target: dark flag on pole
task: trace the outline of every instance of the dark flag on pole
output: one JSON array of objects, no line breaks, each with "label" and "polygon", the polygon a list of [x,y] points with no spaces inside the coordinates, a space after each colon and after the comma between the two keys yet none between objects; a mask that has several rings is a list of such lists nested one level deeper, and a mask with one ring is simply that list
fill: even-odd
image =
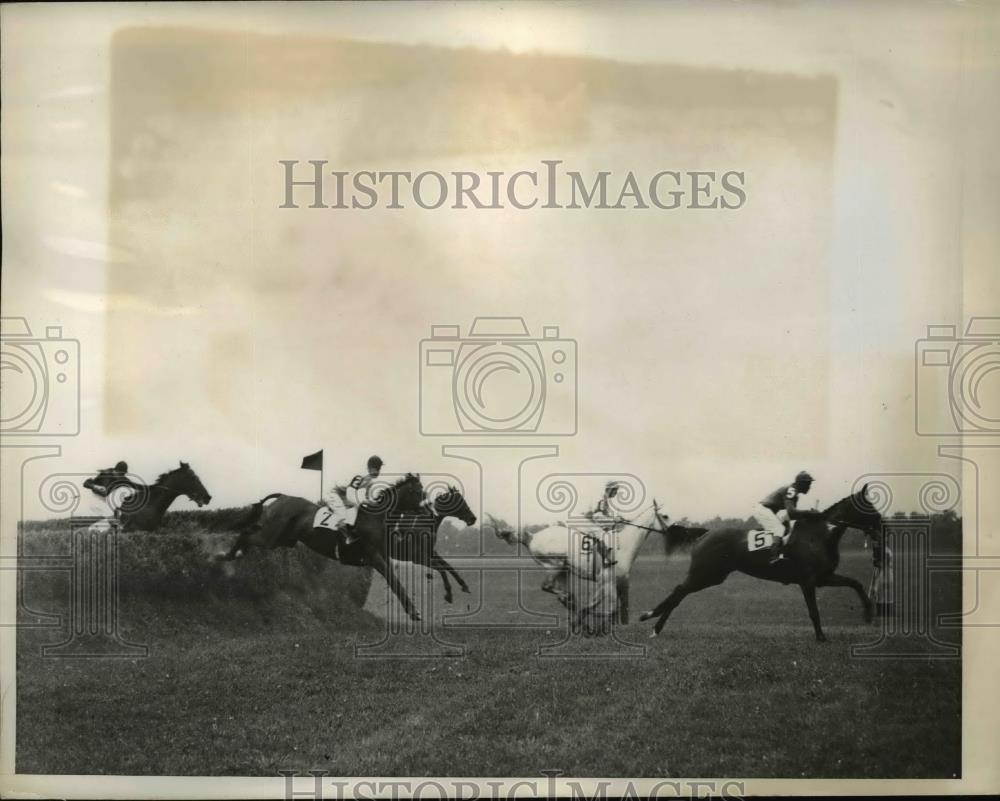
[{"label": "dark flag on pole", "polygon": [[322,449],[314,453],[306,456],[302,459],[301,469],[320,471],[320,498],[322,502],[324,484],[323,475],[323,451]]},{"label": "dark flag on pole", "polygon": [[305,456],[302,461],[301,468],[302,469],[323,471],[323,450],[320,450],[312,454]]}]

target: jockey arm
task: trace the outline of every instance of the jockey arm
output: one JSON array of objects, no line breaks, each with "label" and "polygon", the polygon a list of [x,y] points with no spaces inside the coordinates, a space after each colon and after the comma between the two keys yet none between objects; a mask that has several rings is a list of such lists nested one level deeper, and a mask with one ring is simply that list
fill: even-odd
[{"label": "jockey arm", "polygon": [[812,510],[801,510],[797,508],[798,494],[791,485],[786,492],[784,500],[784,506],[785,512],[789,521],[794,521],[806,518],[817,514]]},{"label": "jockey arm", "polygon": [[359,507],[372,500],[370,493],[370,488],[373,480],[368,476],[359,476],[354,477],[346,489],[345,505],[349,508]]}]

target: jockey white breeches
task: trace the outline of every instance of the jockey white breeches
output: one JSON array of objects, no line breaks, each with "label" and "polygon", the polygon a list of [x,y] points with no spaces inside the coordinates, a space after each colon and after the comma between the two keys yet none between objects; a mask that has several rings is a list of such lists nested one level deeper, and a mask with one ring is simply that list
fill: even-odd
[{"label": "jockey white breeches", "polygon": [[777,513],[759,503],[755,503],[751,510],[751,514],[758,522],[761,527],[783,541],[787,540],[787,534],[785,526],[785,522],[787,519],[787,513],[783,510]]},{"label": "jockey white breeches", "polygon": [[327,498],[327,505],[333,513],[334,520],[333,521],[335,529],[339,529],[347,525],[354,526],[358,512],[358,507],[347,507],[341,497],[335,493],[331,493],[331,497]]}]

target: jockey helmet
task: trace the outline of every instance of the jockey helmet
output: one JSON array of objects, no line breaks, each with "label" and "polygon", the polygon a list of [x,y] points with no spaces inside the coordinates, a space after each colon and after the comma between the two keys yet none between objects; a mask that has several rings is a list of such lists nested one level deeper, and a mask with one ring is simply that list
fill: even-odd
[{"label": "jockey helmet", "polygon": [[114,471],[120,473],[128,473],[128,464],[124,461],[120,461],[115,464]]},{"label": "jockey helmet", "polygon": [[379,469],[384,465],[383,461],[380,457],[376,455],[372,455],[367,462],[367,467],[370,469]]},{"label": "jockey helmet", "polygon": [[798,473],[795,478],[795,483],[811,483],[815,480],[813,478],[807,471],[803,470]]},{"label": "jockey helmet", "polygon": [[612,480],[608,481],[605,487],[605,493],[612,496],[616,494],[620,487],[619,481]]}]

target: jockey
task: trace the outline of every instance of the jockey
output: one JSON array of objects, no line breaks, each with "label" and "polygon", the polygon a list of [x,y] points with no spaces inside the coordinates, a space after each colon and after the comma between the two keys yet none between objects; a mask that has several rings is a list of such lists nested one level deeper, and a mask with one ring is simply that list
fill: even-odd
[{"label": "jockey", "polygon": [[800,471],[792,484],[782,486],[772,492],[753,507],[753,515],[764,529],[773,535],[772,554],[771,564],[775,563],[784,558],[782,551],[791,535],[794,521],[806,517],[808,513],[797,509],[799,495],[808,493],[814,479],[807,471]]},{"label": "jockey", "polygon": [[379,475],[384,462],[379,456],[373,455],[367,460],[367,473],[354,476],[342,494],[336,485],[329,491],[325,500],[327,505],[334,512],[334,526],[335,530],[344,532],[347,544],[353,542],[356,538],[353,534],[352,529],[357,516],[358,508],[370,499],[369,493],[372,485]]},{"label": "jockey", "polygon": [[114,467],[101,469],[96,477],[87,479],[83,483],[84,487],[91,490],[97,496],[111,504],[115,517],[119,516],[123,504],[138,491],[143,489],[128,477],[128,464],[122,459]]},{"label": "jockey", "polygon": [[612,480],[606,483],[603,496],[594,507],[594,509],[586,515],[597,525],[606,531],[613,530],[615,526],[619,521],[612,507],[612,501],[616,496],[620,487],[617,481]]}]

